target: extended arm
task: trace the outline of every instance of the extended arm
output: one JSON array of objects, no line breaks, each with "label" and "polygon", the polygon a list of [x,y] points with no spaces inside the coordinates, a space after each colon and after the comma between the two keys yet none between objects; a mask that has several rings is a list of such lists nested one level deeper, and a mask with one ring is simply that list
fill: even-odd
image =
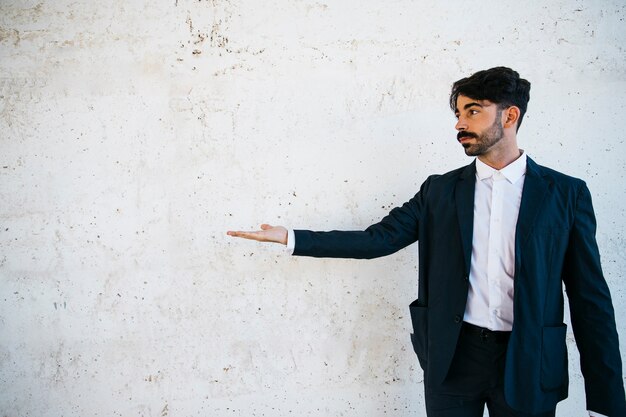
[{"label": "extended arm", "polygon": [[[305,230],[296,230],[294,255],[320,257],[351,258],[372,258],[388,255],[418,240],[419,224],[424,211],[425,199],[431,180],[438,176],[432,175],[422,186],[419,192],[412,198],[401,206],[395,208],[379,222],[361,231],[342,231],[316,232]],[[271,226],[263,223],[260,231],[228,231],[227,235],[265,242],[288,244],[288,230],[281,226]],[[295,242],[290,242],[291,247]]]}]

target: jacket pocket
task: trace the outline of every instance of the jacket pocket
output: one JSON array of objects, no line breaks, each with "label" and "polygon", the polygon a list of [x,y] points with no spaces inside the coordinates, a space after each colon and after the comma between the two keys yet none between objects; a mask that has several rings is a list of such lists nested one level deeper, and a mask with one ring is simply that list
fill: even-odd
[{"label": "jacket pocket", "polygon": [[411,335],[411,341],[415,352],[418,358],[420,365],[425,371],[428,358],[428,307],[420,305],[420,300],[415,300],[409,306],[411,317],[413,332]]},{"label": "jacket pocket", "polygon": [[541,366],[541,386],[544,391],[549,391],[557,389],[568,383],[568,370],[567,359],[566,336],[567,325],[563,324],[559,326],[549,327],[544,327],[542,337]]}]

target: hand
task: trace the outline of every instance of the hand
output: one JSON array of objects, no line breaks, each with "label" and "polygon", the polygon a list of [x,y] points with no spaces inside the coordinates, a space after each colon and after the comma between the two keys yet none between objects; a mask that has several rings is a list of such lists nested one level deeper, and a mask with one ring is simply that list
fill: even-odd
[{"label": "hand", "polygon": [[226,235],[254,240],[262,242],[269,242],[280,243],[286,246],[288,233],[286,228],[282,226],[273,226],[266,224],[260,225],[261,231],[244,232],[246,231],[228,231]]}]

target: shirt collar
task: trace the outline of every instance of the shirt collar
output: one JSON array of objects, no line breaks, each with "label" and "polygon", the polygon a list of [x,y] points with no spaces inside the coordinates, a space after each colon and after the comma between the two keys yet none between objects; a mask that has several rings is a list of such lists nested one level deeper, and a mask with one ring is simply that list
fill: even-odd
[{"label": "shirt collar", "polygon": [[524,176],[526,171],[527,157],[524,151],[522,149],[520,157],[499,171],[489,166],[476,158],[476,175],[479,180],[490,178],[497,172],[501,174],[512,184],[516,183],[520,178]]}]

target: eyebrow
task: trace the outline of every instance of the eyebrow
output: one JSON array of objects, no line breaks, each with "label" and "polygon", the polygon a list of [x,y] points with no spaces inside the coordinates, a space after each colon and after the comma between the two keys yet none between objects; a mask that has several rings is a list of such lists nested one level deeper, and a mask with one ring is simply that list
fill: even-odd
[{"label": "eyebrow", "polygon": [[[469,109],[471,107],[476,106],[481,108],[485,107],[484,106],[477,102],[469,102],[471,103],[467,103],[463,108],[465,110]],[[455,112],[455,114],[459,113],[458,107]]]}]

